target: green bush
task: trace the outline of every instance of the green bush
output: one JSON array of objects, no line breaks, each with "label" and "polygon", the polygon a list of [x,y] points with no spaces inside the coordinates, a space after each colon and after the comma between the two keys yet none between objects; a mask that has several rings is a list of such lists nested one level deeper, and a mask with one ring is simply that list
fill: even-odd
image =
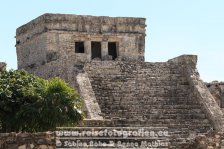
[{"label": "green bush", "polygon": [[25,70],[21,70],[15,71],[11,70],[9,71],[4,71],[0,72],[0,126],[1,132],[8,132],[15,131],[13,132],[24,131],[34,132],[41,131],[54,130],[58,127],[65,126],[73,126],[82,120],[83,116],[80,110],[82,105],[82,101],[78,93],[61,79],[59,78],[54,78],[49,80],[45,80],[33,75],[29,74]]}]

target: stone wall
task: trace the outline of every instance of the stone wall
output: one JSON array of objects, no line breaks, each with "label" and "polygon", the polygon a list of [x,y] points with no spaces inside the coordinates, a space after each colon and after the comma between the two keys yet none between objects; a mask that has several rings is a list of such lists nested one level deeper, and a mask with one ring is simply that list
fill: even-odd
[{"label": "stone wall", "polygon": [[[78,15],[50,14],[45,14],[18,28],[16,34],[16,44],[18,64],[18,69],[29,67],[36,67],[49,62],[54,61],[58,59],[63,59],[73,61],[76,65],[91,60],[91,41],[100,42],[101,46],[101,51],[102,59],[107,59],[108,55],[108,42],[115,42],[116,46],[117,56],[124,57],[128,57],[134,59],[144,60],[145,40],[145,27],[146,27],[144,18],[133,18],[111,17],[80,16]],[[75,52],[75,46],[76,42],[84,42],[84,53],[79,53]]]},{"label": "stone wall", "polygon": [[38,66],[30,68],[31,67],[25,67],[24,69],[28,71],[29,73],[34,74],[45,79],[48,79],[54,77],[59,77],[63,79],[73,87],[77,89],[78,89],[78,85],[76,77],[80,72],[83,72],[84,63],[82,64],[77,64],[69,58],[70,59],[65,59],[59,58],[61,59],[57,59],[57,60],[42,64]]},{"label": "stone wall", "polygon": [[44,132],[42,133],[0,133],[0,148],[3,149],[34,149],[32,148],[39,149],[54,149],[55,147],[55,133],[53,132]]},{"label": "stone wall", "polygon": [[28,35],[27,34],[26,41],[26,42],[19,41],[21,42],[19,42],[17,41],[16,49],[17,55],[18,69],[25,68],[25,67],[32,68],[33,68],[46,63],[47,62],[46,57],[47,53],[47,42],[47,35],[48,34],[44,33],[37,36],[32,37],[32,38]]},{"label": "stone wall", "polygon": [[[31,148],[40,149],[53,149],[55,148],[56,138],[55,132],[46,132],[44,133],[0,133],[0,148],[3,149],[33,149]],[[176,144],[175,146],[170,146],[167,148],[180,149],[222,149],[224,146],[224,136],[223,132],[220,132],[216,133],[210,133],[205,135],[201,135],[190,138],[184,143],[180,144]],[[150,129],[158,130],[162,130],[163,129],[158,127],[156,128],[151,127]],[[81,129],[76,128],[72,128],[72,130],[76,131]],[[95,121],[95,125],[93,126],[97,126],[98,122],[99,121]],[[162,128],[165,129],[169,131],[168,128]],[[109,148],[114,148],[111,146],[109,146]],[[101,122],[99,126],[102,126]],[[98,129],[99,129],[103,127],[98,127]],[[65,130],[67,130],[66,127]],[[101,142],[103,138],[102,137]]]},{"label": "stone wall", "polygon": [[223,132],[220,132],[216,133],[210,133],[206,135],[200,135],[193,139],[188,141],[188,143],[182,144],[181,145],[176,147],[176,148],[185,149],[223,149],[224,147],[224,134]]}]

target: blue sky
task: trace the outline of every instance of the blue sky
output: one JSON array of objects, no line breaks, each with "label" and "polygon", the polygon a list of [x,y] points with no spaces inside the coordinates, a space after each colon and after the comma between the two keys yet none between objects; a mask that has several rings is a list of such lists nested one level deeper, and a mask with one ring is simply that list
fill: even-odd
[{"label": "blue sky", "polygon": [[10,68],[17,69],[15,42],[15,34],[16,28],[45,13],[64,13],[85,15],[110,16],[124,16],[143,17],[147,18],[147,26],[146,49],[145,55],[147,61],[166,61],[171,58],[184,54],[194,54],[198,55],[198,68],[202,79],[207,82],[214,80],[224,81],[224,68],[223,70],[224,60],[224,1],[222,0],[39,0],[35,1],[27,0],[6,0],[0,2],[0,13],[1,17],[0,26],[0,61],[7,62],[9,70]]}]

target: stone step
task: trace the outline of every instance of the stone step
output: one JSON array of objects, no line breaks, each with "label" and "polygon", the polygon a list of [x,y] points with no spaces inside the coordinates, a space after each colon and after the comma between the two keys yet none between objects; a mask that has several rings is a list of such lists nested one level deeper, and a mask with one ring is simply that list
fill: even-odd
[{"label": "stone step", "polygon": [[[117,123],[130,124],[141,124],[151,125],[153,126],[155,124],[159,124],[161,126],[165,127],[165,126],[167,127],[173,124],[175,125],[173,126],[178,126],[174,124],[178,124],[182,126],[206,126],[210,124],[208,120],[206,119],[201,120],[193,119],[195,120],[188,119],[190,120],[182,119],[183,120],[178,119],[174,120],[176,119],[155,119],[143,120],[139,120],[128,119],[124,120],[117,120]],[[145,125],[141,125],[143,126]],[[202,123],[204,124],[201,124]]]},{"label": "stone step", "polygon": [[[174,112],[169,110],[159,109],[150,109],[146,111],[134,110],[119,110],[115,108],[114,107],[114,111],[110,110],[105,110],[104,112],[104,109],[102,110],[105,114],[109,116],[109,115],[113,116],[114,115],[118,115],[118,117],[124,117],[121,115],[130,115],[130,117],[140,115],[138,116],[142,119],[151,119],[155,118],[166,119],[182,119],[180,118],[189,119],[205,119],[206,117],[206,115],[205,114],[201,112],[202,113],[195,113],[190,110],[186,110],[181,112],[182,113],[177,112],[177,110]],[[181,110],[180,108],[179,110]]]},{"label": "stone step", "polygon": [[[113,105],[113,102],[109,102],[105,103],[100,103],[100,107],[101,105],[103,108],[101,109],[106,109],[111,110],[115,109],[118,110],[117,108],[121,107],[121,109],[133,111],[135,110],[135,107],[139,107],[143,109],[144,107],[144,111],[170,111],[168,110],[172,111],[176,111],[175,110],[177,111],[182,109],[183,110],[188,111],[186,110],[190,110],[197,111],[195,110],[200,109],[200,105],[186,105],[182,104],[178,105],[148,105],[150,106],[144,105],[126,105],[122,104],[118,105]],[[109,105],[104,105],[106,104],[107,104]],[[104,107],[102,106],[106,106]],[[112,106],[109,106],[110,105]]]}]

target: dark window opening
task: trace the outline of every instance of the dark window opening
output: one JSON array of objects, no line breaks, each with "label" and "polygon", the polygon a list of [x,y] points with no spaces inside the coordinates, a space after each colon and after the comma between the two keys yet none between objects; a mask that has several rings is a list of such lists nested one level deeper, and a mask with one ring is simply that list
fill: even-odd
[{"label": "dark window opening", "polygon": [[108,55],[111,55],[113,60],[115,60],[117,57],[117,47],[116,42],[108,42]]},{"label": "dark window opening", "polygon": [[75,52],[78,53],[84,53],[84,42],[75,42]]},{"label": "dark window opening", "polygon": [[96,58],[100,58],[101,60],[101,43],[99,42],[91,42],[91,57],[92,59]]}]

